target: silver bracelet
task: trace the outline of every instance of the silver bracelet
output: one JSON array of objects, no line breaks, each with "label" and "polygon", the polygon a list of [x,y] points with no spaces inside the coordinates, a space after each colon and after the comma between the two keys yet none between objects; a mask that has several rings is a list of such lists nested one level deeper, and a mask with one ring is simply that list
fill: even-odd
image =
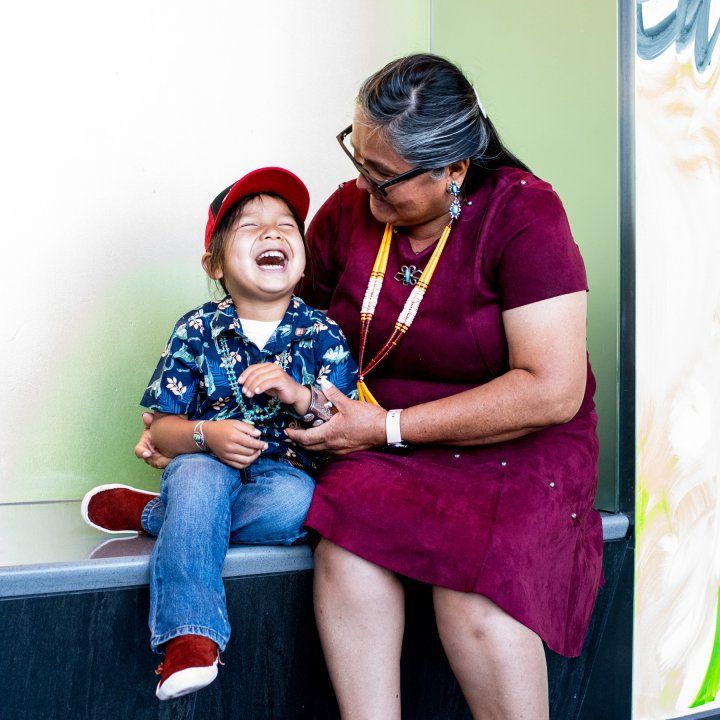
[{"label": "silver bracelet", "polygon": [[302,418],[303,422],[310,424],[312,427],[316,427],[331,419],[332,415],[337,411],[331,402],[313,385],[307,385],[311,393],[311,398],[307,413]]},{"label": "silver bracelet", "polygon": [[206,421],[202,420],[195,424],[193,429],[193,433],[192,437],[194,442],[200,451],[207,451],[207,447],[205,443],[205,438],[203,430],[203,426]]}]

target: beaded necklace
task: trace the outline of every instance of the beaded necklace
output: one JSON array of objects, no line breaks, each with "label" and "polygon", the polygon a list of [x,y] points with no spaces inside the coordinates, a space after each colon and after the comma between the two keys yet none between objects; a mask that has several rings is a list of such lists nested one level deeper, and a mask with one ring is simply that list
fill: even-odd
[{"label": "beaded necklace", "polygon": [[[237,404],[242,414],[242,420],[249,424],[253,424],[267,422],[276,416],[280,410],[281,404],[277,398],[271,398],[267,406],[263,407],[254,405],[248,408],[246,404],[234,370],[234,360],[230,352],[225,336],[220,336],[219,343],[222,360],[221,364],[224,369]],[[286,349],[280,356],[279,362],[282,368],[286,366],[290,352]],[[219,415],[217,419],[225,418],[229,413],[229,408]]]},{"label": "beaded necklace", "polygon": [[379,297],[388,261],[393,232],[393,227],[389,222],[385,228],[383,238],[373,266],[361,309],[361,322],[359,359],[358,396],[360,400],[377,405],[379,404],[370,391],[364,381],[365,377],[381,362],[400,341],[411,325],[416,315],[421,302],[429,285],[451,230],[451,223],[445,227],[428,263],[411,291],[388,339],[382,347],[363,368],[364,355],[369,329]]}]

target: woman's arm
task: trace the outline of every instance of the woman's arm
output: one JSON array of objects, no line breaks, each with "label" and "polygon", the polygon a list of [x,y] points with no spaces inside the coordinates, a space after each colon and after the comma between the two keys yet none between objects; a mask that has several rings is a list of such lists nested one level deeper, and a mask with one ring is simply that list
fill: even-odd
[{"label": "woman's arm", "polygon": [[163,455],[155,447],[152,442],[151,431],[151,426],[154,420],[154,414],[149,412],[143,412],[141,416],[144,428],[133,451],[137,458],[142,460],[149,465],[157,469],[163,469],[170,463],[170,458]]},{"label": "woman's arm", "polygon": [[443,443],[463,445],[485,444],[514,438],[547,426],[565,423],[575,416],[583,399],[586,382],[586,293],[582,291],[545,300],[503,312],[503,319],[509,350],[510,371],[477,388],[443,399],[409,408],[401,414],[401,434],[409,443]]},{"label": "woman's arm", "polygon": [[[544,427],[569,421],[579,409],[585,391],[586,375],[586,294],[583,290],[512,309],[502,313],[510,353],[510,371],[479,387],[442,399],[408,408],[401,415],[401,434],[407,442],[416,444],[435,443],[459,445],[478,445],[512,439]],[[287,430],[289,437],[310,449],[343,453],[383,444],[385,439],[385,411],[375,406],[351,401],[331,389],[326,393],[339,409],[339,413],[323,426],[307,430]]]}]

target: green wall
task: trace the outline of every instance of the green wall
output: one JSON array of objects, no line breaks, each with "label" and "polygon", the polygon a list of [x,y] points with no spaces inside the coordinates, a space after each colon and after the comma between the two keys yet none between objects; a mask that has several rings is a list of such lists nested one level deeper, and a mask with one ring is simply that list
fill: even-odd
[{"label": "green wall", "polygon": [[[615,449],[618,257],[617,226],[617,146],[616,9],[614,3],[559,3],[505,3],[498,1],[399,0],[392,4],[368,3],[358,12],[373,46],[352,38],[358,27],[320,28],[310,44],[337,32],[349,38],[346,49],[371,72],[389,59],[410,52],[431,49],[459,63],[475,82],[486,107],[509,146],[541,176],[553,184],[564,201],[588,267],[590,286],[589,353],[599,381],[597,400],[601,421],[602,462],[599,506],[615,508]],[[79,498],[87,488],[102,482],[129,482],[149,489],[157,486],[158,474],[133,458],[132,450],[139,428],[138,400],[175,318],[208,296],[196,253],[178,252],[160,262],[133,235],[136,225],[143,227],[155,194],[118,208],[108,201],[103,221],[128,233],[116,243],[107,232],[98,234],[83,260],[91,277],[93,262],[111,257],[117,270],[109,283],[97,283],[91,304],[47,308],[45,323],[61,323],[65,331],[60,342],[37,341],[36,363],[52,365],[53,373],[29,395],[23,415],[14,417],[11,429],[21,438],[0,461],[0,503]],[[347,170],[328,129],[320,139],[308,137],[308,178],[317,203]],[[180,207],[178,225],[162,232],[180,233],[185,240],[202,226],[202,218]],[[333,81],[332,95],[352,97],[360,80],[347,77],[344,84]],[[322,99],[328,85],[318,74],[307,89]],[[230,150],[233,168],[245,166],[238,147]],[[155,155],[145,157],[152,176],[160,173]],[[64,286],[66,278],[56,273],[42,282]],[[281,145],[272,149],[274,159],[288,151]],[[144,233],[156,243],[158,228]],[[93,152],[92,145],[81,146],[83,157]],[[332,131],[347,118],[333,118]],[[211,154],[205,162],[213,167],[218,163]],[[292,133],[282,140],[296,146]],[[155,112],[168,110],[165,100]],[[9,392],[28,392],[24,387]]]},{"label": "green wall", "polygon": [[[284,0],[251,10],[233,6],[221,32],[208,8],[189,6],[168,15],[169,0],[163,0],[141,24],[127,11],[114,18],[113,10],[99,4],[96,19],[125,23],[124,41],[115,43],[116,35],[87,34],[83,25],[61,11],[45,45],[22,45],[30,60],[16,64],[13,82],[34,97],[62,96],[62,116],[78,137],[56,139],[57,122],[39,134],[29,117],[22,116],[12,143],[29,151],[15,153],[4,169],[16,198],[3,218],[4,235],[15,239],[0,270],[0,287],[11,288],[12,300],[0,338],[0,351],[13,362],[3,370],[4,433],[0,440],[0,504],[77,499],[96,484],[118,482],[156,490],[160,474],[134,458],[133,449],[141,428],[139,400],[178,316],[209,298],[208,284],[199,264],[208,202],[228,181],[255,166],[281,164],[295,169],[309,185],[315,210],[352,168],[339,150],[334,135],[352,118],[353,100],[362,79],[396,56],[428,49],[428,2],[375,0],[349,8],[314,0],[301,4]],[[258,66],[258,49],[269,32],[278,40],[274,61],[262,72],[236,69]],[[39,205],[23,179],[42,174],[54,189]],[[49,76],[43,60],[52,56],[53,42],[73,48],[73,53],[59,53]],[[255,35],[238,44],[235,29],[250,18]],[[89,67],[99,78],[94,84],[87,81]],[[128,39],[142,51],[128,54]]]},{"label": "green wall", "polygon": [[618,213],[618,96],[617,3],[552,0],[518,3],[501,0],[435,0],[433,7],[432,50],[459,64],[475,84],[485,107],[508,147],[529,165],[535,174],[552,183],[566,207],[574,235],[586,262],[590,284],[588,334],[590,358],[598,383],[596,402],[600,419],[599,431],[601,444],[599,508],[617,509],[616,453],[619,254]]}]

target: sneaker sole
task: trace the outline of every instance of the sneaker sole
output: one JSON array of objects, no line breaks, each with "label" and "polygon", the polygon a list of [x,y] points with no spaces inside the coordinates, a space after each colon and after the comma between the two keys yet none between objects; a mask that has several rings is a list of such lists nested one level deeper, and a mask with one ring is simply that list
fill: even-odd
[{"label": "sneaker sole", "polygon": [[138,531],[130,529],[126,530],[111,530],[98,525],[90,520],[88,513],[89,503],[94,496],[104,491],[114,489],[126,489],[153,497],[156,497],[160,494],[147,491],[143,491],[123,484],[105,484],[94,488],[87,492],[82,500],[80,509],[82,518],[86,524],[102,532],[110,534],[124,534],[131,533],[138,535]]},{"label": "sneaker sole", "polygon": [[159,683],[156,689],[156,696],[159,700],[164,701],[178,698],[197,691],[211,684],[216,678],[218,674],[217,659],[212,666],[187,668],[174,673],[161,684]]}]

